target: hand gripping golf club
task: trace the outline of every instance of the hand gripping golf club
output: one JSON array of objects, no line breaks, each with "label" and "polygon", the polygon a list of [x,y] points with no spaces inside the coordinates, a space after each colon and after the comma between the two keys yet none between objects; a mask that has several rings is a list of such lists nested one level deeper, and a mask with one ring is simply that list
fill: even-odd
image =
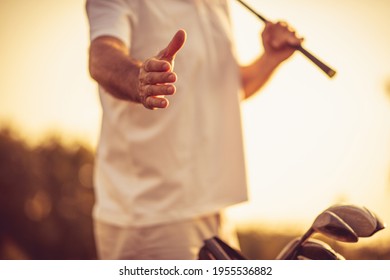
[{"label": "hand gripping golf club", "polygon": [[[308,51],[301,46],[296,47],[296,49],[302,53],[304,55],[316,65],[331,78],[336,74],[336,71],[331,68]],[[259,14],[244,2],[240,0],[236,0],[244,6],[255,15],[262,21],[265,23],[270,22],[266,18]]]},{"label": "hand gripping golf club", "polygon": [[384,223],[377,218],[378,217],[366,208],[352,205],[336,205],[330,207],[320,214],[317,217],[309,229],[298,241],[292,242],[279,254],[278,258],[283,259],[292,259],[300,248],[309,238],[313,234],[317,232],[339,241],[348,242],[357,242],[360,237],[368,237],[385,228]]}]

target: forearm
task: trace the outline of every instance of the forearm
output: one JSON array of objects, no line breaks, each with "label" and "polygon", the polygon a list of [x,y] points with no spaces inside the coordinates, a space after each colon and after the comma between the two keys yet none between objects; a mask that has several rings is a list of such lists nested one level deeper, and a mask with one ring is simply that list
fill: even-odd
[{"label": "forearm", "polygon": [[271,56],[264,54],[261,56],[250,65],[240,67],[241,78],[244,91],[245,95],[245,99],[249,98],[258,91],[265,85],[272,75],[280,63],[281,62],[276,60]]},{"label": "forearm", "polygon": [[241,68],[241,73],[242,83],[245,93],[245,99],[251,96],[264,86],[270,78],[277,67],[284,61],[291,57],[301,43],[303,39],[296,36],[295,31],[284,22],[279,22],[275,23],[267,22],[265,28],[262,33],[262,39],[264,48],[264,52],[253,64]]},{"label": "forearm", "polygon": [[124,100],[136,102],[140,102],[138,91],[138,78],[141,62],[135,60],[130,57],[127,49],[121,41],[111,37],[99,37],[91,43],[90,51],[89,70],[92,78],[98,82],[106,91],[115,97]]}]

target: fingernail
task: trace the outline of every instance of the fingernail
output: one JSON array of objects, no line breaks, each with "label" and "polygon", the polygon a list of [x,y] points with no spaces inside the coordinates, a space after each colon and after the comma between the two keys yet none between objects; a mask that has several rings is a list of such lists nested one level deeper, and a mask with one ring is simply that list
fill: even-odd
[{"label": "fingernail", "polygon": [[171,86],[170,85],[167,89],[168,94],[173,94],[174,92],[174,88]]},{"label": "fingernail", "polygon": [[170,81],[174,81],[176,77],[175,76],[172,72],[168,77],[168,78]]},{"label": "fingernail", "polygon": [[165,100],[161,100],[160,104],[162,108],[163,107],[166,107],[167,105],[167,101]]},{"label": "fingernail", "polygon": [[163,64],[163,69],[164,71],[168,71],[170,68],[171,67],[167,64]]}]

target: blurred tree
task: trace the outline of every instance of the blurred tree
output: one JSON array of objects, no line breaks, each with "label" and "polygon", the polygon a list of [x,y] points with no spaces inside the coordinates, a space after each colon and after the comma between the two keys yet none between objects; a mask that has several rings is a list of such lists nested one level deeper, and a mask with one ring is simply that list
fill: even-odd
[{"label": "blurred tree", "polygon": [[[386,91],[387,96],[389,99],[390,101],[390,77],[388,77],[387,81],[385,83],[385,93]],[[389,170],[388,183],[388,190],[390,193],[390,172]]]},{"label": "blurred tree", "polygon": [[35,147],[30,147],[13,132],[8,128],[0,128],[0,259],[16,258],[43,259],[96,259],[93,236],[91,214],[94,198],[92,186],[92,177],[93,155],[91,151],[81,145],[66,146],[57,138],[52,138]]}]

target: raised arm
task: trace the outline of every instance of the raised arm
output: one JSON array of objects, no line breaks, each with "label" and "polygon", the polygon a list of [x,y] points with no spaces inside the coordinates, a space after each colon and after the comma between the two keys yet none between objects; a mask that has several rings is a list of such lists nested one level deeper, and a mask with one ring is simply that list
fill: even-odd
[{"label": "raised arm", "polygon": [[297,37],[294,30],[285,23],[283,22],[272,23],[268,21],[262,33],[262,38],[264,49],[263,54],[256,59],[252,64],[246,66],[242,66],[240,70],[242,82],[245,94],[245,98],[248,98],[258,91],[259,89],[263,87],[270,78],[275,70],[280,64],[291,56],[296,51],[296,46],[300,45],[303,39]]}]

